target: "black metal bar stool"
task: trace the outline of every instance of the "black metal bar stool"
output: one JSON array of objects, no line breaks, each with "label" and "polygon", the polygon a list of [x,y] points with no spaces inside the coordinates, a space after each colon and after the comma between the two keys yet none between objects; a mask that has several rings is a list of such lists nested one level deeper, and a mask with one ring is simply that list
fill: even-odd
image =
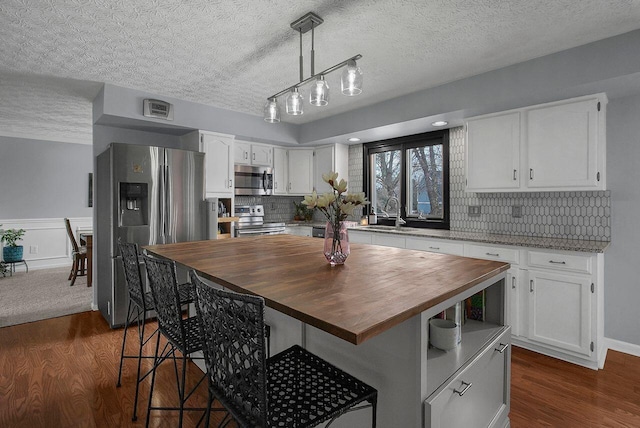
[{"label": "black metal bar stool", "polygon": [[[214,399],[219,400],[229,413],[220,425],[227,426],[233,419],[240,427],[314,427],[329,420],[328,426],[343,413],[368,407],[372,407],[372,428],[376,425],[377,390],[297,345],[266,359],[264,332],[264,302],[262,298],[218,289],[208,286],[193,271],[189,274],[196,290],[196,308],[204,344],[204,354],[209,376],[209,407]],[[210,422],[208,412],[205,427]]]},{"label": "black metal bar stool", "polygon": [[[141,269],[142,262],[140,258],[138,245],[134,243],[124,243],[119,240],[118,246],[122,259],[129,299],[127,313],[127,317],[125,321],[117,383],[117,387],[121,386],[123,363],[125,359],[137,359],[136,389],[135,394],[132,420],[137,421],[137,408],[140,383],[150,374],[151,370],[141,375],[141,364],[143,359],[154,359],[154,355],[143,355],[143,347],[159,332],[156,328],[149,336],[145,336],[146,318],[149,311],[155,310],[155,306],[151,292],[145,292],[143,283]],[[125,354],[125,347],[128,329],[135,321],[137,326],[138,342],[138,352],[134,355]],[[190,283],[179,286],[180,304],[192,303],[195,299],[194,288]]]},{"label": "black metal bar stool", "polygon": [[[206,371],[190,391],[186,391],[186,371],[188,358],[197,359],[190,354],[203,350],[199,321],[197,317],[183,318],[182,314],[179,287],[177,282],[175,262],[142,255],[147,268],[147,273],[157,316],[159,333],[167,339],[167,343],[160,353],[160,335],[157,336],[154,366],[152,373],[146,424],[148,428],[150,415],[152,410],[179,410],[179,427],[182,427],[183,414],[185,410],[204,411],[209,409],[202,407],[186,407],[185,404],[193,393],[207,376]],[[160,406],[152,406],[153,392],[157,370],[159,365],[170,357],[173,361],[175,370],[179,401],[178,407]],[[176,352],[179,351],[181,355],[182,369],[179,375]]]}]

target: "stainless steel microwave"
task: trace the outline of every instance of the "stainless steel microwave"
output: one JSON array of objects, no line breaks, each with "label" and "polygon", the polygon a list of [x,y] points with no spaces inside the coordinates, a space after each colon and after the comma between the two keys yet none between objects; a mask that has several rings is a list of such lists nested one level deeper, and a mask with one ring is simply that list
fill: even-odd
[{"label": "stainless steel microwave", "polygon": [[235,165],[234,169],[235,195],[271,195],[273,190],[273,173],[271,168],[267,167],[262,167],[239,165]]}]

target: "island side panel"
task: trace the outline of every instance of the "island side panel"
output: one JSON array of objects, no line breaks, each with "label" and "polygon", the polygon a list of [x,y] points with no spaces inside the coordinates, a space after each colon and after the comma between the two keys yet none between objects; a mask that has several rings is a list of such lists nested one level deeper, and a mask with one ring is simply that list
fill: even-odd
[{"label": "island side panel", "polygon": [[[308,350],[322,357],[359,379],[369,384],[378,390],[377,427],[422,427],[422,404],[420,390],[426,374],[426,344],[424,331],[421,327],[421,316],[415,316],[410,319],[382,333],[359,345],[354,345],[316,328],[307,325],[306,346]],[[332,428],[371,428],[371,409],[364,409],[343,415],[332,424]]]}]

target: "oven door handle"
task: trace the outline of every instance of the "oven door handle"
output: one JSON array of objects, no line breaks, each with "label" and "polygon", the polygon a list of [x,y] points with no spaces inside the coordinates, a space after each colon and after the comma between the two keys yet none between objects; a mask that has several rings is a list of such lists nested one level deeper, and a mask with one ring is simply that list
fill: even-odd
[{"label": "oven door handle", "polygon": [[237,236],[244,235],[257,235],[278,234],[283,234],[285,230],[281,229],[267,229],[245,230],[240,230],[236,229]]}]

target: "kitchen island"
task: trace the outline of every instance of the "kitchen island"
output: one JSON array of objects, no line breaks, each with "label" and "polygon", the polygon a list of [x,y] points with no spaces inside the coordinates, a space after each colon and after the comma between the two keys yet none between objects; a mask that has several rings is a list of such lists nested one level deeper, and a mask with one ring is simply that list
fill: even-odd
[{"label": "kitchen island", "polygon": [[[149,253],[173,260],[188,269],[194,269],[203,277],[214,283],[238,292],[263,296],[269,309],[265,317],[272,326],[272,354],[294,343],[299,343],[378,389],[379,393],[378,427],[447,426],[447,420],[460,414],[456,403],[448,403],[454,394],[469,402],[459,402],[471,413],[480,413],[470,421],[487,420],[485,426],[504,426],[508,421],[508,386],[509,368],[508,327],[504,325],[504,275],[509,267],[507,263],[410,250],[354,244],[345,266],[330,267],[322,255],[323,240],[284,234],[222,241],[206,241],[150,246],[144,248]],[[483,322],[467,322],[463,331],[462,344],[452,351],[444,352],[428,347],[428,319],[453,305],[483,290],[486,290],[486,316]],[[475,362],[486,363],[484,355],[496,343],[502,363],[491,363],[501,378],[493,380],[490,389],[500,386],[498,409],[488,409],[490,416],[483,416],[482,408],[497,405],[486,401],[486,388],[480,384],[460,393],[458,376],[473,372]],[[367,412],[354,412],[340,418],[333,426],[370,427]]]}]

